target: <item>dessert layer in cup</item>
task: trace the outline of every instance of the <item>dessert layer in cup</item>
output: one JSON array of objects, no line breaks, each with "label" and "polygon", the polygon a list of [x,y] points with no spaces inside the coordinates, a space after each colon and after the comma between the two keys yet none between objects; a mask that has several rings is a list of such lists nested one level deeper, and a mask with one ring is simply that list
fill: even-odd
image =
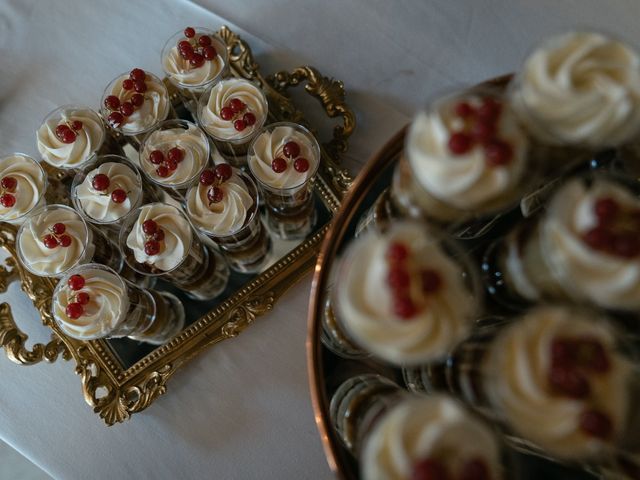
[{"label": "dessert layer in cup", "polygon": [[24,221],[31,212],[44,205],[45,199],[44,195],[47,189],[48,181],[45,171],[37,161],[27,155],[19,153],[15,153],[0,157],[0,221],[18,224]]},{"label": "dessert layer in cup", "polygon": [[101,149],[107,137],[103,123],[99,115],[88,107],[73,105],[65,105],[48,114],[36,133],[38,150],[44,161],[54,167],[62,169],[80,169]]},{"label": "dessert layer in cup", "polygon": [[512,84],[510,96],[515,111],[531,133],[539,140],[548,144],[580,146],[599,148],[624,144],[640,133],[640,57],[637,51],[621,41],[597,32],[582,31],[562,34],[547,39],[532,52]]},{"label": "dessert layer in cup", "polygon": [[392,199],[405,215],[428,218],[443,223],[462,222],[470,218],[492,214],[516,204],[522,194],[523,182],[530,182],[533,171],[529,156],[530,145],[527,136],[509,106],[503,98],[491,92],[469,91],[437,99],[428,109],[418,114],[411,124],[407,135],[404,153],[394,175],[392,186]]},{"label": "dessert layer in cup", "polygon": [[150,324],[143,331],[132,331],[127,336],[132,339],[156,345],[161,345],[167,342],[177,334],[184,328],[185,318],[184,306],[180,300],[172,294],[168,292],[160,292],[153,290],[148,290],[147,292],[153,300],[155,310],[155,314]]},{"label": "dessert layer in cup", "polygon": [[169,120],[161,123],[146,136],[141,146],[139,163],[147,178],[160,186],[184,191],[193,180],[198,178],[200,174],[209,162],[210,154],[210,145],[208,137],[199,127],[192,123],[184,120]]},{"label": "dessert layer in cup", "polygon": [[480,304],[481,290],[477,273],[468,259],[457,245],[426,225],[410,222],[399,222],[383,234],[372,232],[361,236],[351,244],[340,264],[332,302],[339,323],[355,344],[379,358],[397,366],[414,365],[443,359],[457,343],[467,336]]}]

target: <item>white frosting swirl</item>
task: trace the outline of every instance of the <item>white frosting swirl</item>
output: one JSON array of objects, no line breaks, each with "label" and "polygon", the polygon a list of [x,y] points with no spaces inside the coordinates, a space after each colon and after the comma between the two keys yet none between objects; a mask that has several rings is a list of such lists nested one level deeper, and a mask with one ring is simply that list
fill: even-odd
[{"label": "white frosting swirl", "polygon": [[[105,223],[115,222],[123,217],[136,207],[142,195],[142,186],[136,173],[127,165],[114,162],[106,162],[87,173],[85,179],[76,188],[75,194],[77,199],[87,216],[94,220]],[[109,177],[110,183],[107,191],[99,191],[94,189],[91,182],[97,174],[104,174]],[[111,201],[111,193],[117,189],[121,189],[128,193],[125,201],[121,203]]]},{"label": "white frosting swirl", "polygon": [[417,181],[427,192],[447,204],[463,210],[477,210],[487,203],[498,200],[502,197],[513,192],[525,173],[529,143],[525,133],[506,104],[501,103],[502,109],[496,131],[498,138],[511,144],[513,155],[508,164],[500,166],[488,165],[483,147],[478,143],[467,153],[460,155],[453,155],[449,149],[448,142],[452,132],[458,131],[463,125],[462,120],[455,115],[454,106],[459,100],[464,100],[473,105],[481,102],[480,97],[471,95],[439,102],[428,112],[421,112],[414,120],[409,130],[406,147],[408,160]]},{"label": "white frosting swirl", "polygon": [[214,203],[209,202],[207,195],[210,186],[205,186],[199,183],[188,191],[186,200],[187,211],[193,223],[203,231],[218,236],[226,236],[234,233],[244,226],[249,215],[254,211],[253,207],[256,201],[251,195],[244,180],[234,172],[231,178],[218,186],[223,192],[222,202]]},{"label": "white frosting swirl", "polygon": [[[271,187],[284,189],[291,188],[304,184],[315,174],[319,160],[318,152],[307,135],[288,126],[277,126],[271,132],[265,131],[257,137],[253,145],[253,152],[249,153],[248,163],[252,173],[259,181]],[[300,148],[299,156],[307,159],[309,163],[309,169],[305,172],[297,172],[293,166],[293,160],[289,159],[282,154],[284,145],[290,141],[297,143]],[[279,157],[287,161],[287,168],[284,172],[276,173],[272,167],[272,161]]]},{"label": "white frosting swirl", "polygon": [[[158,129],[152,132],[145,141],[139,162],[146,174],[155,181],[163,185],[173,186],[182,185],[194,179],[202,170],[209,161],[209,142],[203,131],[192,123],[185,129],[180,127],[165,129]],[[184,157],[175,170],[166,177],[160,177],[156,172],[157,165],[152,164],[149,159],[150,153],[155,150],[161,150],[166,157],[168,150],[174,147],[178,147],[184,151]]]},{"label": "white frosting swirl", "polygon": [[624,258],[593,249],[586,244],[581,236],[596,225],[597,221],[594,211],[594,204],[600,198],[608,197],[617,201],[621,208],[640,210],[640,200],[624,188],[604,179],[595,180],[590,186],[578,179],[569,182],[554,197],[540,227],[541,250],[545,253],[548,266],[552,271],[558,284],[578,299],[588,300],[606,308],[634,310],[640,308],[640,257]]},{"label": "white frosting swirl", "polygon": [[624,43],[594,32],[574,32],[552,38],[539,47],[526,61],[513,94],[514,107],[523,121],[539,139],[551,143],[585,144],[592,146],[618,145],[630,140],[640,129],[640,58],[637,53]]},{"label": "white frosting swirl", "polygon": [[[126,240],[126,245],[133,251],[136,261],[142,264],[146,263],[162,271],[171,271],[181,263],[190,251],[192,239],[192,231],[189,223],[175,207],[160,202],[141,206],[139,216]],[[161,244],[160,252],[156,255],[150,256],[145,253],[146,236],[142,228],[143,223],[147,220],[155,221],[159,229],[163,230],[165,236]]]},{"label": "white frosting swirl", "polygon": [[[29,218],[21,228],[17,240],[22,260],[34,273],[44,276],[54,276],[62,273],[74,266],[93,256],[93,250],[87,247],[91,244],[87,227],[83,220],[74,210],[66,208],[52,208],[40,213],[35,214]],[[69,247],[58,246],[51,248],[46,247],[43,240],[46,235],[51,234],[50,228],[57,223],[62,223],[66,226],[65,234],[71,238],[71,243]]]},{"label": "white frosting swirl", "polygon": [[[54,115],[45,120],[36,133],[38,150],[46,162],[57,168],[77,168],[89,160],[102,145],[105,137],[105,132],[103,124],[99,116],[91,109],[70,108],[59,112],[59,115]],[[74,131],[76,135],[75,141],[69,144],[63,143],[55,134],[56,127],[62,124],[70,125],[74,121],[81,121],[83,125],[80,130]]]},{"label": "white frosting swirl", "polygon": [[[606,324],[594,319],[583,318],[573,310],[561,307],[542,307],[528,313],[520,320],[506,327],[491,347],[486,362],[483,366],[484,388],[492,405],[500,411],[517,434],[537,444],[554,455],[570,458],[590,456],[602,451],[604,446],[601,440],[583,433],[579,426],[579,417],[587,405],[594,405],[612,419],[615,437],[626,424],[628,405],[628,381],[632,365],[615,351],[615,338]],[[611,368],[608,372],[589,376],[591,392],[589,399],[581,400],[559,395],[552,391],[548,381],[551,364],[551,345],[555,338],[596,338],[608,353]]]},{"label": "white frosting swirl", "polygon": [[177,46],[178,42],[189,39],[183,37],[176,40],[175,45],[167,51],[166,55],[162,59],[163,68],[167,75],[182,85],[188,87],[199,87],[215,79],[221,73],[225,66],[224,60],[221,54],[222,48],[226,48],[214,40],[212,45],[216,50],[218,54],[213,60],[206,60],[202,66],[194,68],[187,59],[183,58],[179,53]]},{"label": "white frosting swirl", "polygon": [[396,405],[379,420],[365,439],[360,463],[364,480],[410,479],[416,464],[427,458],[439,461],[452,478],[458,478],[466,461],[481,460],[486,464],[490,480],[497,480],[502,477],[499,446],[492,432],[486,426],[469,414],[453,399],[440,395],[412,397]]},{"label": "white frosting swirl", "polygon": [[[416,224],[400,223],[385,235],[370,233],[358,238],[353,244],[343,264],[337,287],[337,315],[355,341],[362,347],[390,363],[403,365],[420,364],[443,356],[469,332],[477,303],[468,287],[464,284],[462,267],[451,259],[442,249],[441,245],[425,231],[425,227]],[[442,284],[439,290],[426,296],[421,291],[419,278],[412,280],[412,298],[421,298],[422,307],[411,319],[401,319],[394,314],[392,292],[387,283],[389,269],[386,252],[392,242],[402,242],[411,249],[411,255],[407,262],[414,270],[410,274],[419,275],[419,271],[424,268],[436,271],[441,276]]]},{"label": "white frosting swirl", "polygon": [[[267,117],[267,103],[264,95],[261,90],[248,80],[234,78],[222,81],[216,84],[201,102],[199,110],[199,120],[204,129],[217,139],[230,141],[243,139],[250,136],[255,131],[261,127]],[[220,111],[234,98],[242,101],[247,107],[245,111],[253,113],[256,118],[255,124],[247,127],[241,131],[236,130],[232,120],[225,120],[220,117]]]},{"label": "white frosting swirl", "polygon": [[[72,337],[82,340],[102,338],[110,334],[125,320],[129,307],[129,300],[126,289],[121,279],[111,272],[97,268],[95,269],[85,269],[81,273],[85,280],[85,287],[78,291],[71,290],[66,283],[66,277],[53,300],[54,315],[61,328]],[[66,306],[75,301],[75,297],[80,291],[89,294],[89,303],[83,305],[84,311],[83,315],[76,319],[70,318],[66,313]]]},{"label": "white frosting swirl", "polygon": [[[125,122],[117,129],[128,135],[135,135],[150,129],[161,121],[165,120],[169,112],[170,106],[170,102],[167,90],[160,80],[156,77],[147,73],[145,80],[147,90],[143,94],[145,99],[143,103],[140,107],[136,107],[132,115],[125,117]],[[128,73],[121,76],[112,83],[111,91],[105,95],[113,95],[119,98],[120,102],[130,101],[132,96],[137,93],[134,89],[126,90],[122,86],[123,80],[130,78]],[[105,111],[105,119],[110,112]]]},{"label": "white frosting swirl", "polygon": [[14,192],[9,192],[15,197],[16,201],[15,206],[8,208],[0,205],[0,221],[11,221],[23,216],[32,210],[39,202],[43,194],[46,187],[46,175],[38,163],[29,157],[24,156],[20,154],[15,154],[0,158],[0,179],[7,177],[13,177],[17,182],[16,188]]}]

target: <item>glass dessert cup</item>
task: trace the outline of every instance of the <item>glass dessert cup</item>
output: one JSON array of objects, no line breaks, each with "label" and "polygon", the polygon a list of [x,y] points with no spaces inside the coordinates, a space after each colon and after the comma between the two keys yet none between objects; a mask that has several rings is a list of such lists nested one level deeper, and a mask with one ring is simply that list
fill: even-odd
[{"label": "glass dessert cup", "polygon": [[[193,184],[186,195],[185,208],[190,220],[199,232],[218,246],[231,268],[242,273],[252,273],[260,271],[268,258],[272,248],[271,238],[260,217],[259,210],[259,195],[257,187],[251,177],[240,170],[228,166],[230,177],[224,180],[216,177],[214,171],[210,171],[214,183],[206,185],[199,181]],[[217,193],[223,198],[214,198]],[[237,220],[234,215],[240,215]]]},{"label": "glass dessert cup", "polygon": [[[228,51],[227,47],[223,40],[212,30],[200,27],[194,27],[195,36],[187,38],[184,31],[179,31],[168,40],[162,50],[161,57],[162,67],[165,74],[176,87],[187,108],[195,117],[197,112],[197,103],[201,94],[210,87],[228,75],[229,68]],[[202,65],[198,67],[192,66],[186,55],[181,55],[180,42],[187,42],[192,46],[189,51],[203,55]],[[202,46],[199,41],[201,36],[209,37],[208,45]],[[211,57],[211,51],[204,52],[206,46],[212,46],[216,54]]]},{"label": "glass dessert cup", "polygon": [[[286,122],[278,122],[264,127],[254,139],[248,150],[247,159],[252,176],[257,180],[265,202],[267,223],[271,231],[279,237],[287,240],[305,238],[314,228],[317,217],[313,194],[313,182],[321,160],[320,148],[316,139],[307,129],[297,124]],[[287,146],[292,144],[296,146],[289,151]]]},{"label": "glass dessert cup", "polygon": [[16,239],[17,252],[19,260],[27,270],[37,276],[50,277],[60,277],[73,267],[93,261],[107,265],[115,270],[119,270],[122,266],[122,257],[116,247],[99,231],[90,227],[75,210],[67,206],[54,204],[42,208],[34,212],[27,218],[18,231]]},{"label": "glass dessert cup", "polygon": [[[360,465],[360,477],[366,480],[384,478],[485,478],[498,479],[504,477],[504,464],[511,463],[492,429],[453,398],[442,394],[427,396],[409,394],[385,378],[374,375],[364,375],[347,380],[341,385],[332,398],[330,408],[331,419],[340,437],[347,448],[358,460]],[[483,476],[466,476],[479,471]]]},{"label": "glass dessert cup", "polygon": [[165,343],[183,328],[185,317],[184,308],[178,299],[171,294],[143,289],[125,280],[110,268],[103,265],[91,263],[72,268],[59,282],[53,294],[52,307],[52,315],[59,327],[70,337],[82,340],[125,337],[157,345]]},{"label": "glass dessert cup", "polygon": [[337,355],[349,359],[359,359],[369,357],[370,355],[352,342],[338,322],[335,314],[330,293],[331,289],[326,292],[326,298],[323,311],[322,320],[321,340],[324,346]]},{"label": "glass dessert cup", "polygon": [[[125,218],[119,236],[119,245],[127,265],[137,273],[148,276],[161,277],[174,285],[196,300],[207,300],[215,298],[225,290],[229,276],[229,269],[221,255],[204,245],[198,238],[189,221],[181,210],[172,205],[157,202],[141,206]],[[153,220],[155,227],[152,231],[142,225],[148,220]],[[154,242],[157,253],[151,254],[153,250],[148,250],[148,242]],[[162,231],[161,237],[155,232]]]},{"label": "glass dessert cup", "polygon": [[208,88],[199,98],[197,115],[198,123],[212,139],[218,151],[232,166],[240,168],[246,165],[246,156],[249,146],[266,121],[268,113],[268,103],[265,95],[261,89],[248,80],[233,78],[220,81]]},{"label": "glass dessert cup", "polygon": [[210,162],[211,147],[209,138],[198,126],[185,120],[168,120],[162,122],[146,135],[140,146],[139,161],[140,168],[150,182],[166,190],[176,198],[182,198],[188,187],[193,181],[197,179]]},{"label": "glass dessert cup", "polygon": [[46,204],[45,194],[48,186],[48,177],[41,164],[31,157],[20,152],[0,157],[0,221],[20,226],[30,214]]}]

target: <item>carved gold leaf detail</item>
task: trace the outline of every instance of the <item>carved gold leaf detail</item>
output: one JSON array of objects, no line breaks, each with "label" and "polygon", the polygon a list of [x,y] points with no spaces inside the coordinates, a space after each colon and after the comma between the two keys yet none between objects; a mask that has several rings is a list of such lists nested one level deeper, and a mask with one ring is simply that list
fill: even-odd
[{"label": "carved gold leaf detail", "polygon": [[272,309],[275,302],[275,294],[272,290],[263,295],[253,297],[233,310],[229,316],[229,319],[222,328],[221,333],[226,338],[231,338],[236,336],[254,321],[257,316],[263,315]]}]

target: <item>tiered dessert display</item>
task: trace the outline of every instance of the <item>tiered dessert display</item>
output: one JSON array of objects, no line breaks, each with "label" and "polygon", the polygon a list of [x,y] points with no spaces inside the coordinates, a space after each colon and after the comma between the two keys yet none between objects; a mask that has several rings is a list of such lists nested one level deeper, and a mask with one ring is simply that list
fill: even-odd
[{"label": "tiered dessert display", "polygon": [[316,273],[309,316],[308,360],[313,401],[329,464],[341,479],[445,479],[640,478],[638,316],[640,312],[640,180],[636,177],[640,139],[640,54],[623,42],[599,33],[579,32],[553,37],[533,51],[518,74],[438,97],[373,158],[355,182],[324,243]]}]

